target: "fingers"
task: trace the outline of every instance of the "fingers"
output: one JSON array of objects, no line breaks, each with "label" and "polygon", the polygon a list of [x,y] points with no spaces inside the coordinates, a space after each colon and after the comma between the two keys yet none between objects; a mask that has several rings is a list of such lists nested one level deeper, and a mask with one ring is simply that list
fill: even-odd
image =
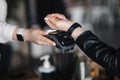
[{"label": "fingers", "polygon": [[57,28],[56,27],[49,19],[50,18],[45,18],[45,23],[46,21],[47,25],[53,29]]},{"label": "fingers", "polygon": [[45,37],[48,33],[42,30],[38,29],[26,29],[24,33],[24,38],[25,36],[26,40],[37,44],[40,45],[44,45],[55,46],[55,43],[49,39]]},{"label": "fingers", "polygon": [[66,20],[68,19],[64,16],[64,15],[56,13],[52,13],[54,14],[48,14],[47,17],[50,16],[61,19]]},{"label": "fingers", "polygon": [[38,34],[37,38],[35,39],[37,39],[36,42],[37,44],[42,45],[55,46],[56,44],[51,40],[44,36]]},{"label": "fingers", "polygon": [[38,29],[37,28],[38,32],[36,31],[33,33],[38,33],[42,35],[47,35],[47,33],[45,31]]},{"label": "fingers", "polygon": [[59,27],[63,26],[64,22],[65,20],[66,22],[66,19],[64,15],[59,14],[55,13],[56,14],[50,14],[45,17],[45,21],[49,27],[51,27],[53,29],[59,29]]},{"label": "fingers", "polygon": [[57,21],[62,20],[67,20],[65,16],[61,14],[55,13],[53,14],[49,14],[45,17],[45,21],[50,27],[55,28],[56,26]]}]

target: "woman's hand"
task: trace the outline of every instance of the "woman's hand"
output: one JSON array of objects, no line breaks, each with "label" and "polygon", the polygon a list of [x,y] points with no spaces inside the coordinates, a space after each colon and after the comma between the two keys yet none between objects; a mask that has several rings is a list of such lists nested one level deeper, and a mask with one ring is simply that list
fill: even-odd
[{"label": "woman's hand", "polygon": [[[24,40],[27,41],[40,45],[44,45],[55,46],[55,43],[51,40],[44,36],[48,35],[46,34],[48,33],[44,31],[36,28],[37,29],[33,28],[35,29],[24,29],[23,34]],[[14,32],[13,40],[17,40],[16,34],[18,29],[20,28],[16,28],[16,30]]]},{"label": "woman's hand", "polygon": [[72,24],[73,24],[75,23],[67,19],[64,15],[56,13],[53,14],[50,14],[45,17],[45,21],[48,25],[48,26],[52,28],[52,29],[64,31],[67,31]]},{"label": "woman's hand", "polygon": [[[75,23],[67,19],[64,15],[56,13],[53,14],[50,14],[45,17],[45,21],[49,27],[56,30],[65,31],[67,32],[68,30],[71,26],[72,25]],[[83,29],[79,27],[77,28],[72,32],[71,36],[75,39],[82,33],[83,33]]]}]

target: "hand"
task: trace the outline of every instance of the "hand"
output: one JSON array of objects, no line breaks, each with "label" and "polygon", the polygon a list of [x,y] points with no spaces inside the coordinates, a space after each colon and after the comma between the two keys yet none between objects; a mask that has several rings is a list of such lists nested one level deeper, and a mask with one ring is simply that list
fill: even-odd
[{"label": "hand", "polygon": [[44,45],[55,46],[55,43],[51,40],[46,37],[44,37],[48,34],[46,32],[39,29],[26,29],[24,33],[25,35],[26,40],[37,44],[40,45]]},{"label": "hand", "polygon": [[53,14],[50,14],[45,17],[45,21],[48,25],[48,26],[52,28],[52,29],[64,31],[67,31],[72,24],[73,24],[75,23],[67,19],[64,15],[56,13]]},{"label": "hand", "polygon": [[[67,32],[71,25],[75,23],[69,20],[63,15],[62,14],[54,13],[55,14],[50,14],[45,17],[45,21],[48,25],[49,27],[56,30],[65,31]],[[80,34],[84,32],[82,28],[79,27],[75,29],[71,35],[75,40]]]},{"label": "hand", "polygon": [[[23,36],[25,41],[27,41],[35,43],[39,45],[44,45],[55,46],[55,43],[51,40],[46,37],[44,37],[48,34],[46,32],[36,28],[37,29],[33,28],[35,29],[25,29],[23,32]],[[16,40],[17,40],[16,35],[18,28],[16,28],[16,31],[15,29],[13,39]]]}]

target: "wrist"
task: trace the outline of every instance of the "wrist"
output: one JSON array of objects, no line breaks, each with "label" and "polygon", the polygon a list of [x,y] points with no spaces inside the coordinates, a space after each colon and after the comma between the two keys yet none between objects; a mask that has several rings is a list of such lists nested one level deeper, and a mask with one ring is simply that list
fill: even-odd
[{"label": "wrist", "polygon": [[30,33],[28,29],[24,29],[23,34],[25,42],[26,41],[30,41]]},{"label": "wrist", "polygon": [[26,41],[24,33],[25,32],[25,28],[18,28],[16,35],[18,41]]},{"label": "wrist", "polygon": [[74,31],[79,31],[77,29],[78,27],[78,29],[81,28],[81,25],[77,23],[75,23],[71,25],[67,31],[68,36],[75,37],[73,36],[72,35]]},{"label": "wrist", "polygon": [[76,40],[80,34],[81,35],[84,31],[79,27],[77,28],[73,31],[71,35],[74,40]]},{"label": "wrist", "polygon": [[71,21],[68,21],[66,27],[65,31],[67,32],[68,30],[71,26],[72,25],[75,23]]}]

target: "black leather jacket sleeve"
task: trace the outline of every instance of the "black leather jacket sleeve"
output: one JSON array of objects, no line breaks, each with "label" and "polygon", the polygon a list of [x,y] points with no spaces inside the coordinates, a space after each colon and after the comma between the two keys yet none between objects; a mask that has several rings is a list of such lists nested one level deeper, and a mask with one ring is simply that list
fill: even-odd
[{"label": "black leather jacket sleeve", "polygon": [[115,49],[109,46],[98,39],[92,32],[88,31],[85,32],[84,32],[76,39],[76,43],[81,50],[83,50],[86,55],[99,64],[105,68],[111,73],[115,75],[120,76],[120,49]]}]

